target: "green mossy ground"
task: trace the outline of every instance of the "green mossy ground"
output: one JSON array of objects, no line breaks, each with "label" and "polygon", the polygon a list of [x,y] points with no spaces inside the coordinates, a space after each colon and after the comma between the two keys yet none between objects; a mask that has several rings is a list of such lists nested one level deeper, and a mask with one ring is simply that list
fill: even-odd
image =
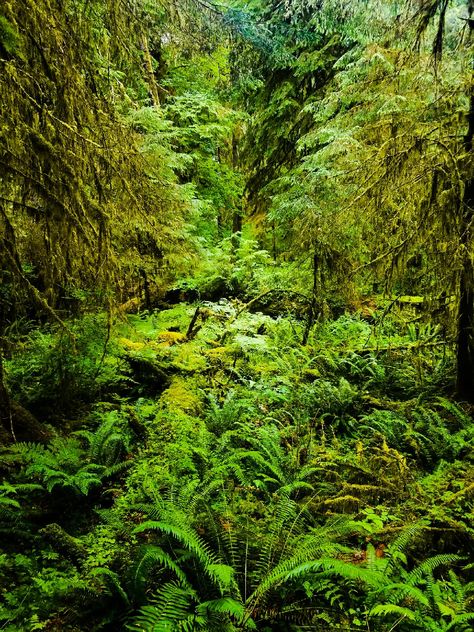
[{"label": "green mossy ground", "polygon": [[[306,345],[300,345],[305,324],[291,315],[275,318],[246,310],[237,300],[201,305],[194,331],[186,336],[197,305],[182,304],[157,312],[132,315],[114,322],[104,355],[108,319],[91,315],[70,324],[74,339],[50,327],[18,338],[17,350],[5,366],[10,391],[19,403],[35,413],[51,438],[45,443],[10,442],[1,452],[0,522],[3,538],[0,620],[4,630],[239,630],[243,629],[278,630],[389,630],[398,621],[398,630],[462,630],[473,596],[468,559],[473,544],[474,434],[470,410],[448,399],[453,357],[433,328],[407,326],[375,306],[370,323],[355,312],[316,326]],[[56,359],[61,358],[62,374],[55,373]]]}]

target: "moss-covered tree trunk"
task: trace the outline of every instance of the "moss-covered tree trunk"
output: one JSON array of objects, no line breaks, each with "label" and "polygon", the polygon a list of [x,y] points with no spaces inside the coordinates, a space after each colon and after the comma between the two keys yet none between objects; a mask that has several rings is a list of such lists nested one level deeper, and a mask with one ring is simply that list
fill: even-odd
[{"label": "moss-covered tree trunk", "polygon": [[157,82],[155,76],[153,66],[153,62],[149,47],[148,38],[146,33],[143,33],[141,42],[143,53],[144,65],[149,92],[152,103],[155,108],[160,108],[160,101]]},{"label": "moss-covered tree trunk", "polygon": [[321,265],[322,263],[318,253],[317,244],[314,249],[312,268],[313,272],[313,284],[310,308],[307,323],[303,334],[302,345],[306,345],[308,340],[309,335],[318,315],[318,311],[321,299],[322,277]]},{"label": "moss-covered tree trunk", "polygon": [[9,429],[11,420],[11,409],[9,396],[6,388],[4,380],[3,359],[3,355],[0,349],[0,439],[2,434],[2,428],[5,430]]},{"label": "moss-covered tree trunk", "polygon": [[[232,242],[235,250],[239,248],[242,229],[243,225],[242,210],[242,199],[239,204],[233,211],[232,218]],[[234,131],[232,138],[232,166],[235,171],[239,168],[240,159],[239,156],[239,148],[238,139]]]},{"label": "moss-covered tree trunk", "polygon": [[[474,270],[472,260],[472,224],[474,220],[474,180],[471,176],[465,183],[464,193],[462,202],[460,227],[461,233],[461,246],[463,265],[460,275],[459,294],[457,356],[457,389],[459,396],[470,402],[474,402]],[[466,152],[466,161],[471,162],[473,158],[474,116],[474,86],[471,86],[470,103],[468,118],[468,129],[464,141],[464,148]],[[470,163],[466,166],[470,170]]]}]

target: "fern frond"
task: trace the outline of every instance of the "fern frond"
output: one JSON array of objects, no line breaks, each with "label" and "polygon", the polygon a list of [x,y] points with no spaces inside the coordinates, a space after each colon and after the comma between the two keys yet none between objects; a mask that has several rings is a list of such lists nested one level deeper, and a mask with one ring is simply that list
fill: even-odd
[{"label": "fern frond", "polygon": [[472,627],[467,625],[474,621],[474,612],[462,613],[464,614],[455,615],[452,620],[445,629],[445,632],[449,632],[449,631],[453,630],[454,632],[461,631],[464,625],[469,626],[465,628],[466,632]]},{"label": "fern frond", "polygon": [[429,558],[420,563],[418,566],[408,573],[406,580],[409,585],[413,586],[420,582],[424,577],[433,575],[434,570],[440,566],[453,564],[460,561],[465,558],[460,556],[451,554],[441,554]]},{"label": "fern frond", "polygon": [[137,566],[135,573],[135,582],[143,583],[146,578],[146,575],[152,566],[157,565],[172,571],[184,587],[189,585],[186,575],[176,562],[161,547],[149,545],[145,547],[143,554]]},{"label": "fern frond", "polygon": [[198,614],[203,614],[207,611],[226,614],[238,621],[242,620],[245,614],[245,607],[241,602],[229,597],[222,597],[222,598],[200,603],[196,609]]},{"label": "fern frond", "polygon": [[130,605],[130,601],[128,596],[121,584],[119,575],[107,568],[103,567],[98,567],[91,570],[89,574],[93,577],[99,577],[107,579],[112,586],[115,591],[126,605],[129,606]]},{"label": "fern frond", "polygon": [[136,533],[141,533],[148,530],[156,530],[171,536],[175,538],[181,544],[187,549],[191,551],[202,564],[205,568],[217,562],[214,555],[210,550],[208,545],[190,528],[175,525],[168,522],[148,520],[136,527],[133,532]]},{"label": "fern frond", "polygon": [[394,604],[379,604],[371,609],[369,613],[369,617],[378,616],[386,617],[390,616],[394,616],[412,621],[416,621],[416,615],[413,611],[408,608],[399,606]]},{"label": "fern frond", "polygon": [[387,559],[386,566],[384,572],[386,575],[395,564],[396,560],[401,556],[399,555],[404,553],[411,541],[422,531],[425,526],[422,522],[416,522],[404,528],[397,538],[389,545],[389,550],[391,557]]},{"label": "fern frond", "polygon": [[0,497],[0,506],[13,507],[17,509],[21,509],[20,503],[14,499],[7,497]]},{"label": "fern frond", "polygon": [[205,569],[210,578],[218,585],[222,594],[226,591],[230,590],[232,587],[236,588],[237,586],[234,577],[235,570],[231,566],[224,564],[209,564]]},{"label": "fern frond", "polygon": [[415,586],[399,582],[397,582],[385,586],[377,591],[381,593],[392,603],[398,602],[402,601],[408,597],[412,600],[416,601],[423,605],[428,607],[430,603],[428,598],[424,592]]},{"label": "fern frond", "polygon": [[196,598],[196,594],[191,588],[182,586],[174,582],[169,582],[161,587],[150,605],[143,606],[138,614],[131,623],[127,625],[127,629],[134,632],[170,632],[176,629],[176,624],[182,621],[186,621],[189,616],[191,607]]},{"label": "fern frond", "polygon": [[303,563],[291,571],[286,575],[286,579],[297,577],[307,573],[310,570],[316,570],[320,572],[322,577],[329,576],[337,576],[342,579],[350,581],[360,581],[369,586],[377,588],[384,582],[383,578],[378,571],[373,571],[364,567],[340,560],[336,559],[322,559]]},{"label": "fern frond", "polygon": [[269,534],[263,545],[261,553],[257,562],[257,566],[262,574],[266,573],[271,566],[275,551],[279,541],[279,536],[285,525],[290,524],[295,519],[298,514],[297,510],[298,508],[295,502],[286,494],[282,494],[277,505],[274,519],[272,522]]},{"label": "fern frond", "polygon": [[448,412],[459,425],[462,428],[468,428],[472,426],[473,420],[471,416],[467,413],[459,406],[453,402],[445,398],[440,397],[435,400],[444,411]]},{"label": "fern frond", "polygon": [[46,446],[42,444],[29,442],[18,442],[9,447],[8,452],[14,455],[17,455],[23,459],[27,463],[35,461],[41,459],[46,455],[48,451]]},{"label": "fern frond", "polygon": [[253,611],[257,605],[268,592],[290,580],[304,576],[310,573],[317,573],[323,576],[337,576],[343,579],[351,581],[361,581],[370,586],[378,588],[383,584],[383,579],[379,572],[375,572],[359,566],[340,560],[328,558],[313,559],[309,561],[302,561],[306,556],[302,555],[284,561],[279,564],[268,573],[248,599],[246,605],[248,610]]},{"label": "fern frond", "polygon": [[132,461],[123,461],[113,465],[105,467],[103,471],[103,479],[113,478],[131,468],[133,464]]}]

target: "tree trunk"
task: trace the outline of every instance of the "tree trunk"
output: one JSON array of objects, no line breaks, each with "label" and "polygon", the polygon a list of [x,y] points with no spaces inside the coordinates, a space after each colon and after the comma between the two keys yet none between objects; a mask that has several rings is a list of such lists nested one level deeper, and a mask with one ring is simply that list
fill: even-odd
[{"label": "tree trunk", "polygon": [[149,91],[152,102],[154,107],[160,108],[160,100],[158,92],[158,87],[153,68],[152,56],[151,56],[149,48],[148,41],[146,34],[142,34],[142,48],[144,56],[144,64]]},{"label": "tree trunk", "polygon": [[12,414],[11,410],[10,399],[4,382],[3,359],[3,355],[0,349],[0,427],[9,432],[14,436],[14,433],[12,425]]},{"label": "tree trunk", "polygon": [[276,231],[275,222],[272,222],[272,253],[273,261],[276,262],[277,260],[277,248],[276,235]]},{"label": "tree trunk", "polygon": [[[459,289],[457,354],[457,394],[463,399],[474,404],[474,270],[471,256],[472,244],[471,230],[474,219],[474,179],[470,177],[465,183],[464,193],[461,210],[461,238],[460,243],[463,260],[463,266],[460,274]],[[467,169],[471,168],[474,132],[474,87],[471,87],[470,102],[470,107],[468,115],[468,129],[464,141],[464,148],[467,154]]]},{"label": "tree trunk", "polygon": [[320,265],[320,261],[316,249],[315,249],[313,257],[313,287],[310,308],[307,323],[303,334],[302,345],[306,345],[307,343],[310,331],[316,319],[320,295],[321,286]]},{"label": "tree trunk", "polygon": [[[242,229],[242,200],[238,206],[239,207],[234,208],[232,218],[232,243],[235,251],[239,248]],[[232,166],[234,170],[237,170],[239,165],[239,151],[238,140],[235,131],[234,131],[232,139]]]}]

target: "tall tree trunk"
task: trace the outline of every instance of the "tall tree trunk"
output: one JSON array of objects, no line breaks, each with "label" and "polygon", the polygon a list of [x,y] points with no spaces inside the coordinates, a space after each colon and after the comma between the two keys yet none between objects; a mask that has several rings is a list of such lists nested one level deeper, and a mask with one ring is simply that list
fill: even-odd
[{"label": "tall tree trunk", "polygon": [[[474,273],[471,250],[473,245],[472,238],[472,233],[474,217],[474,179],[470,176],[465,184],[461,210],[461,245],[463,261],[463,266],[460,274],[459,291],[457,352],[457,392],[461,398],[474,403]],[[466,163],[467,170],[471,169],[470,163],[473,158],[474,120],[474,84],[470,90],[470,107],[468,115],[468,130],[464,139],[464,148],[467,154]]]},{"label": "tall tree trunk", "polygon": [[313,257],[313,284],[311,302],[306,326],[303,334],[302,345],[306,345],[307,343],[310,331],[316,319],[321,290],[321,281],[320,260],[315,246]]},{"label": "tall tree trunk", "polygon": [[[0,427],[9,432],[15,440],[14,430],[13,427],[11,406],[8,392],[4,382],[3,357],[3,353],[0,348]],[[2,434],[0,430],[0,435]]]},{"label": "tall tree trunk", "polygon": [[142,36],[142,48],[144,56],[144,64],[149,91],[152,102],[154,107],[159,108],[160,106],[160,100],[158,92],[158,87],[153,68],[152,57],[149,48],[147,35],[144,33]]},{"label": "tall tree trunk", "polygon": [[[232,243],[235,250],[239,249],[242,229],[242,199],[239,204],[233,211],[232,220]],[[232,138],[232,166],[234,170],[237,170],[239,165],[239,150],[238,139],[234,130]]]},{"label": "tall tree trunk", "polygon": [[271,228],[272,230],[272,253],[273,261],[276,262],[277,260],[277,248],[276,235],[276,231],[275,222],[272,222]]}]

